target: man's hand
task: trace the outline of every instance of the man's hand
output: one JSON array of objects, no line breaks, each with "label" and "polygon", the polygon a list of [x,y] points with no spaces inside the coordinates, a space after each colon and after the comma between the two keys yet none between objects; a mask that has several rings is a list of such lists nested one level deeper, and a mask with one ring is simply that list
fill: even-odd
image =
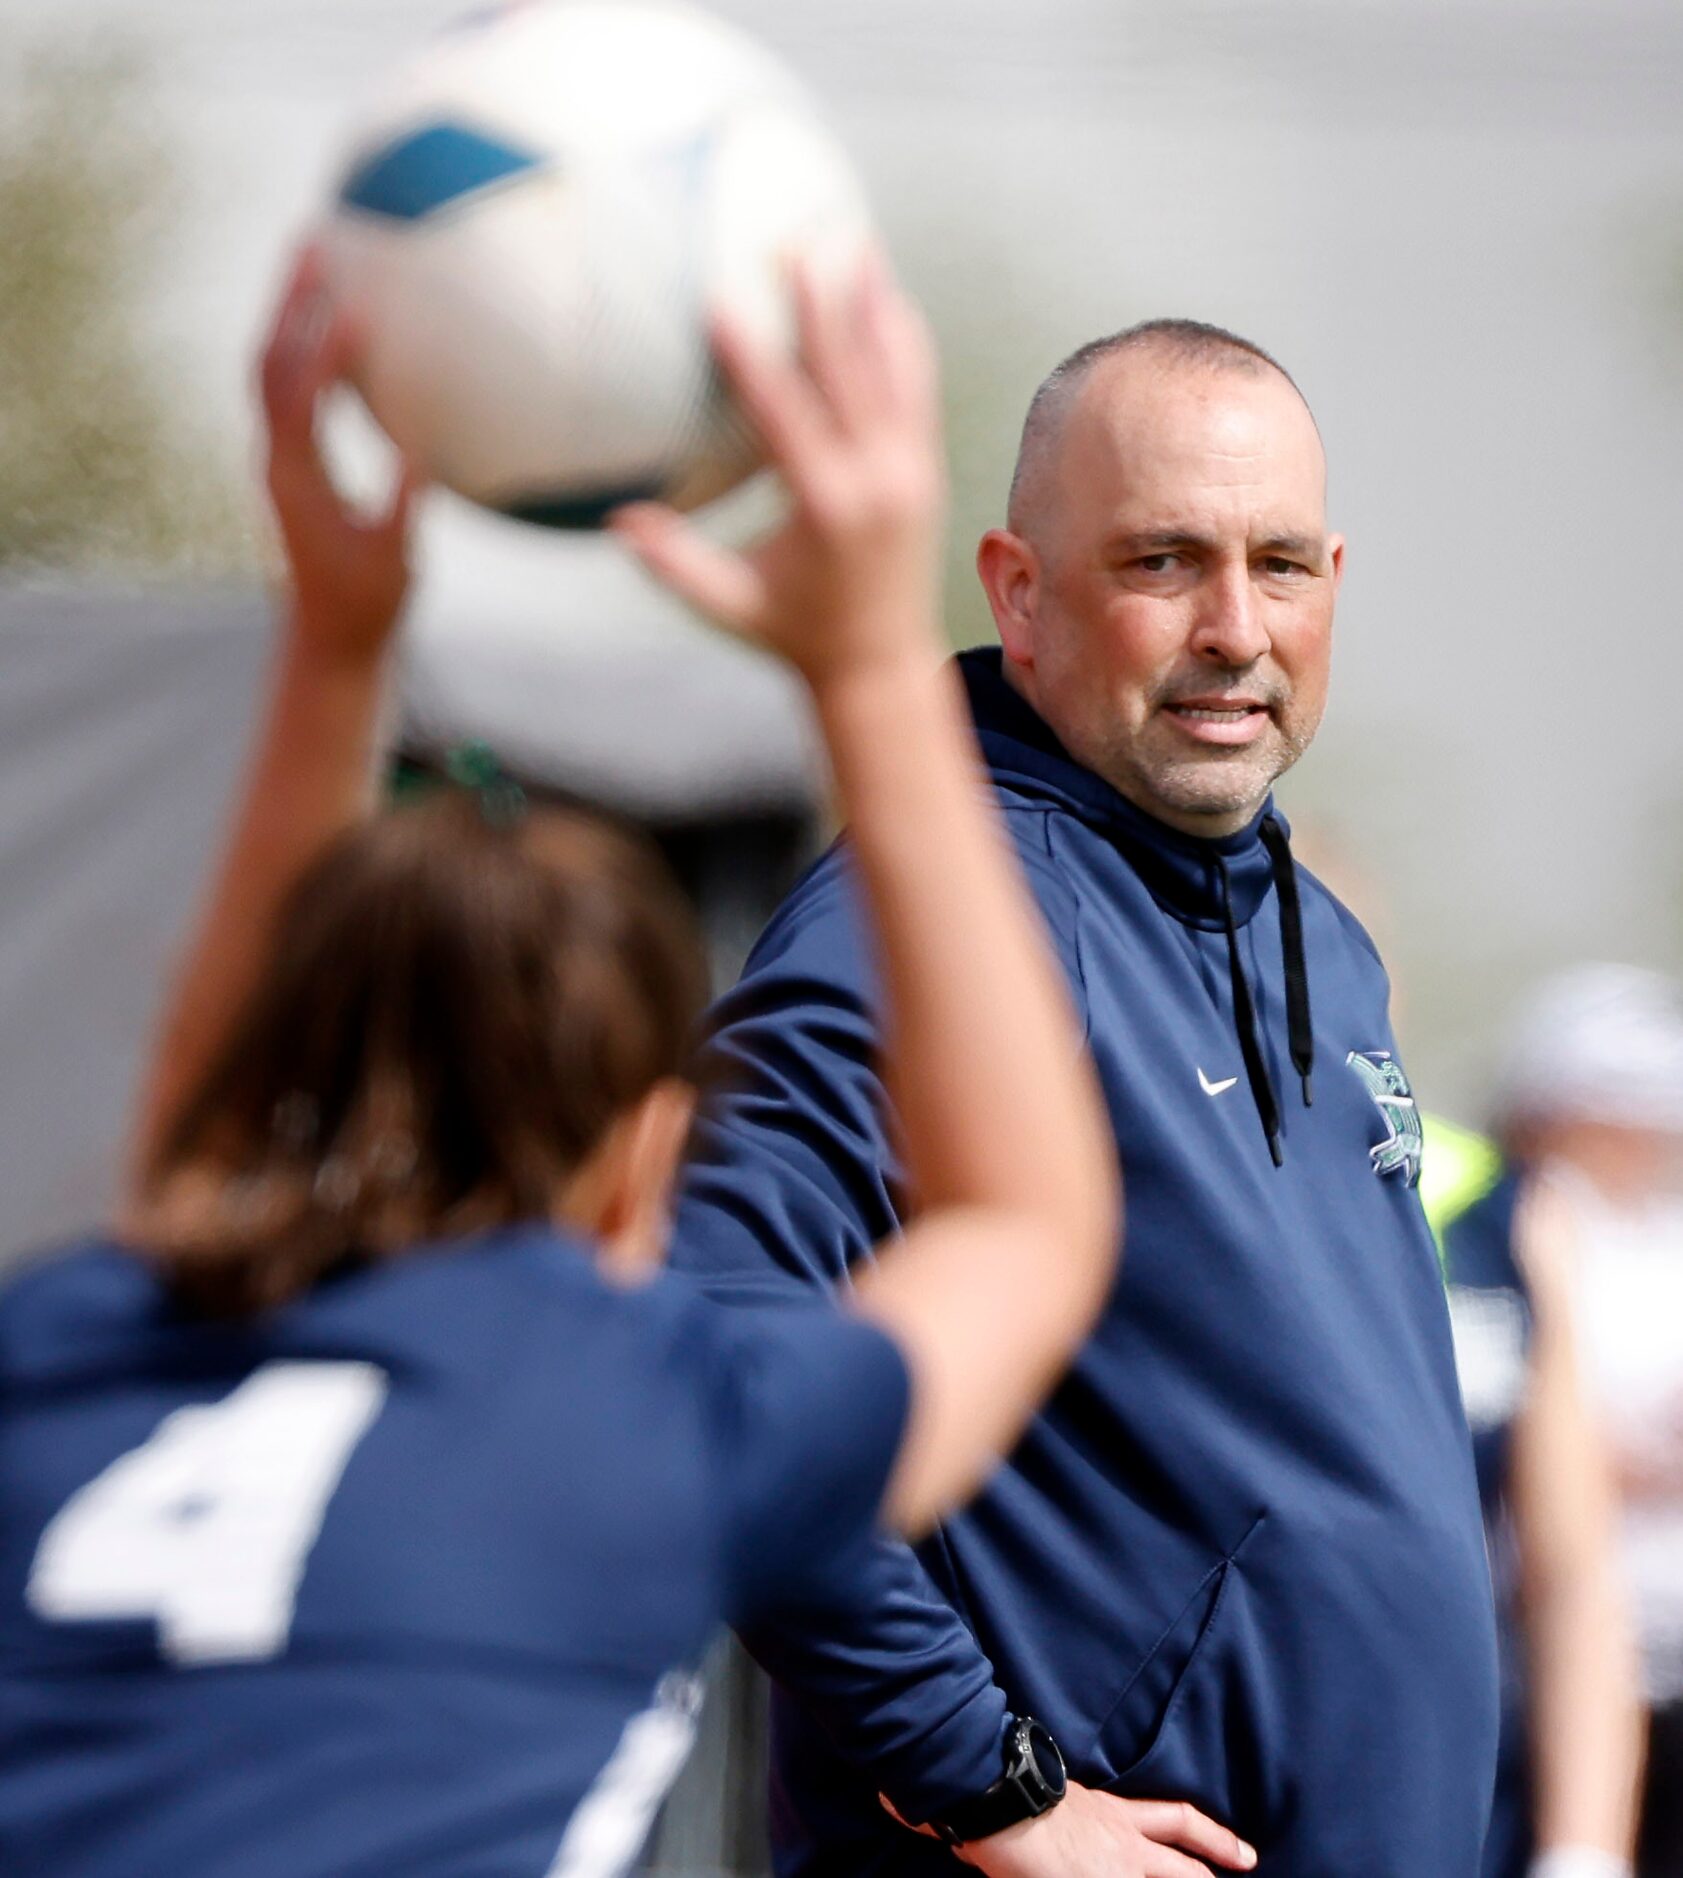
[{"label": "man's hand", "polygon": [[1257,1864],[1253,1848],[1185,1802],[1129,1800],[1070,1783],[1064,1799],[1045,1814],[954,1850],[959,1858],[994,1878],[1211,1878],[1212,1867],[1247,1872]]},{"label": "man's hand", "polygon": [[409,586],[409,520],[417,477],[405,464],[385,513],[369,520],[356,516],[336,492],[320,454],[317,431],[320,404],[328,391],[346,377],[355,362],[359,340],[353,319],[328,304],[319,252],[306,247],[294,267],[261,358],[259,382],[267,433],[267,485],[287,559],[291,589],[289,626],[296,640],[329,661],[376,662],[386,649]]},{"label": "man's hand", "polygon": [[872,257],[843,285],[824,284],[804,269],[793,278],[802,350],[798,363],[752,343],[728,320],[715,321],[714,342],[720,365],[786,487],[790,506],[783,524],[751,550],[737,554],[708,540],[671,511],[654,504],[629,504],[611,524],[654,575],[714,621],[783,655],[813,684],[864,668],[901,665],[908,653],[933,663],[941,651],[935,625],[944,477],[933,349],[920,316],[893,283],[882,261]]}]

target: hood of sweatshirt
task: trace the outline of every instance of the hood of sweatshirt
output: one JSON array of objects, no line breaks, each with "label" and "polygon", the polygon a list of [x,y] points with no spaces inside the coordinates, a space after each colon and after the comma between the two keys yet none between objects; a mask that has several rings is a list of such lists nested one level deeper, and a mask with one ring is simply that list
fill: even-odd
[{"label": "hood of sweatshirt", "polygon": [[1251,1094],[1275,1165],[1284,1164],[1279,1100],[1258,1035],[1255,998],[1237,935],[1274,891],[1279,895],[1289,1050],[1305,1105],[1312,1103],[1313,1042],[1309,987],[1297,885],[1287,826],[1269,797],[1242,828],[1226,836],[1204,838],[1183,834],[1146,814],[1065,750],[1052,730],[1004,677],[1001,651],[977,647],[957,659],[985,759],[998,783],[1029,799],[1051,802],[1095,828],[1123,854],[1162,911],[1190,926],[1225,934],[1237,1037]]},{"label": "hood of sweatshirt", "polygon": [[1000,649],[983,647],[962,652],[957,660],[983,751],[997,779],[1024,795],[1054,802],[1104,833],[1126,855],[1160,906],[1174,917],[1205,930],[1219,931],[1226,925],[1220,874],[1226,871],[1236,925],[1246,925],[1274,886],[1274,867],[1263,838],[1263,824],[1270,818],[1288,835],[1289,829],[1269,798],[1242,829],[1222,837],[1197,837],[1172,829],[1144,812],[1068,753],[1047,724],[1005,678]]}]

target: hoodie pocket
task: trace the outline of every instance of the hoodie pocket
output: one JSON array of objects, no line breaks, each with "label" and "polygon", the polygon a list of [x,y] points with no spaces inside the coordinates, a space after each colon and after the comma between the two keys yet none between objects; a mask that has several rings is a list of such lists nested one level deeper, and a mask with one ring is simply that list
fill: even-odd
[{"label": "hoodie pocket", "polygon": [[1155,1753],[1167,1735],[1176,1710],[1199,1665],[1218,1626],[1227,1588],[1240,1556],[1267,1516],[1260,1513],[1236,1544],[1205,1575],[1120,1692],[1077,1764],[1091,1770],[1091,1784],[1109,1785],[1138,1773]]}]

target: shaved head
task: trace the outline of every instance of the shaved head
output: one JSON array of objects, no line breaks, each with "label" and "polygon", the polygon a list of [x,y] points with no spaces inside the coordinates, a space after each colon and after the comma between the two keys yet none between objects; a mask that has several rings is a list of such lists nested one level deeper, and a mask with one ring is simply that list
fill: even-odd
[{"label": "shaved head", "polygon": [[1326,462],[1317,426],[1293,380],[1265,352],[1223,329],[1179,320],[1150,322],[1083,347],[1055,369],[1037,391],[1025,425],[1006,528],[987,531],[977,563],[1002,640],[1006,673],[1076,759],[1157,819],[1191,834],[1220,835],[1243,826],[1313,736],[1324,704],[1342,540],[1326,528]]},{"label": "shaved head", "polygon": [[1027,411],[1008,497],[1008,527],[1024,534],[1044,499],[1067,418],[1096,369],[1110,361],[1136,357],[1141,365],[1163,369],[1187,367],[1232,371],[1253,376],[1275,373],[1296,391],[1292,376],[1264,349],[1225,328],[1186,318],[1156,318],[1087,342],[1058,363],[1038,385]]}]

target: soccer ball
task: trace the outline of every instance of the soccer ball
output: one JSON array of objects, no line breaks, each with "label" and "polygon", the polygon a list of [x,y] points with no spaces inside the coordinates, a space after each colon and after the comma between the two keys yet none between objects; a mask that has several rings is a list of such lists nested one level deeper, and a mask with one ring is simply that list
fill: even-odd
[{"label": "soccer ball", "polygon": [[792,343],[787,266],[797,253],[833,270],[861,251],[870,225],[862,188],[845,154],[792,74],[753,40],[693,9],[664,0],[526,0],[474,16],[444,33],[397,74],[347,160],[323,237],[333,294],[356,308],[367,337],[356,386],[383,429],[433,478],[490,509],[553,527],[595,527],[618,502],[652,496],[689,509],[726,491],[755,467],[755,448],[717,377],[707,342],[707,313],[722,307],[762,339]]}]

